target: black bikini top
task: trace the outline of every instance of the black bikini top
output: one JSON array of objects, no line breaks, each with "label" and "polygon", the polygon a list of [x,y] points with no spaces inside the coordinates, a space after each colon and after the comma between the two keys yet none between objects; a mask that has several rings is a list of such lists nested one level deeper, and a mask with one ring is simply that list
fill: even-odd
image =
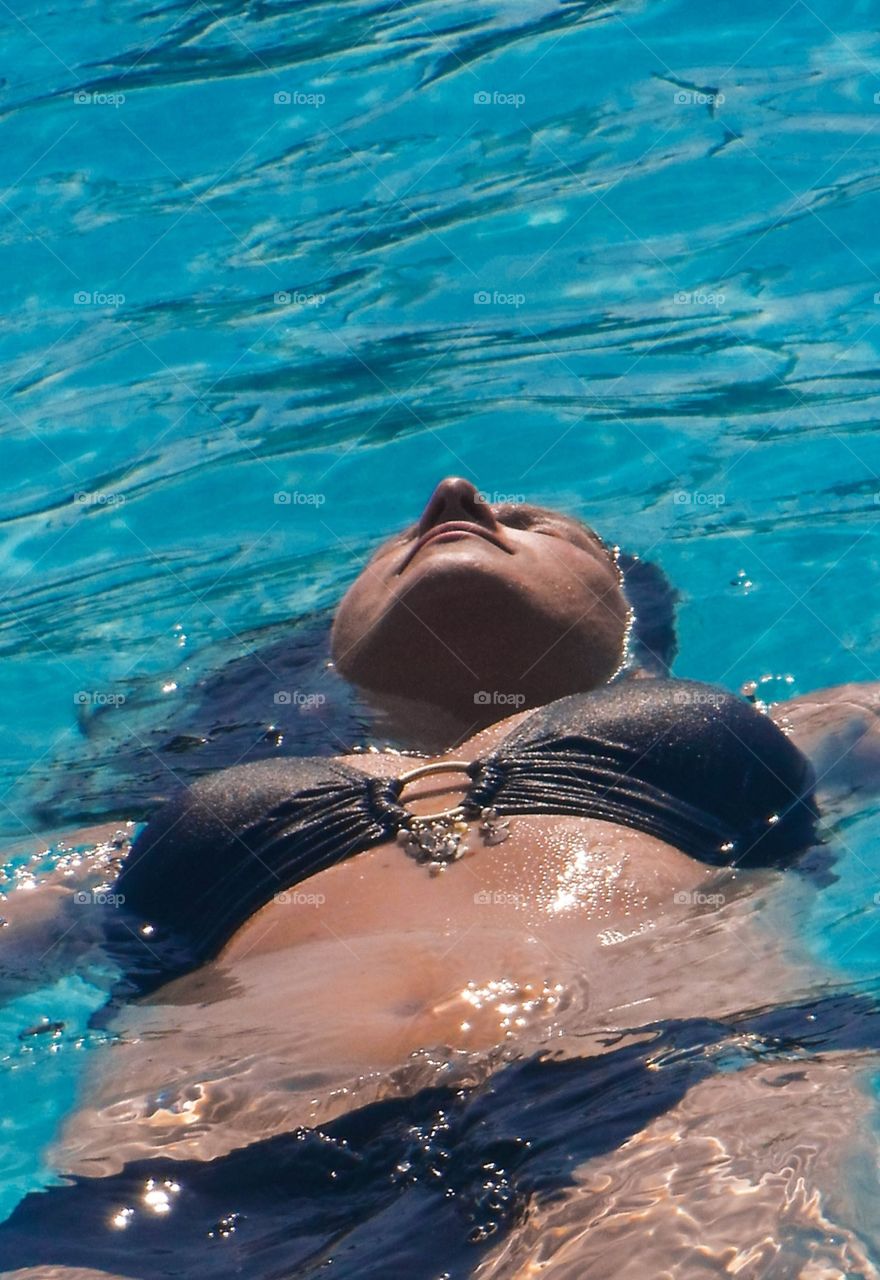
[{"label": "black bikini top", "polygon": [[[502,817],[524,814],[567,815],[598,818],[644,831],[707,863],[720,866],[782,866],[813,842],[817,810],[812,794],[814,779],[808,760],[769,718],[736,696],[713,686],[682,680],[631,680],[556,701],[529,714],[492,753],[467,765],[470,782],[464,801],[474,811],[489,805]],[[116,883],[127,909],[152,931],[172,934],[198,964],[216,954],[241,925],[278,892],[393,837],[410,816],[400,803],[400,780],[373,776],[331,759],[290,757],[233,767],[200,780],[165,805],[135,841]]]}]

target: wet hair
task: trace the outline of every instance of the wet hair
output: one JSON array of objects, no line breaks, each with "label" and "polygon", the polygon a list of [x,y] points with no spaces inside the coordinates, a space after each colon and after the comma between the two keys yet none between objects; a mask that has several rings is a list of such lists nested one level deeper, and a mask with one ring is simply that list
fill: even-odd
[{"label": "wet hair", "polygon": [[627,657],[619,678],[639,670],[653,676],[666,676],[670,674],[678,649],[675,621],[675,608],[681,594],[675,589],[662,569],[655,563],[642,560],[639,556],[620,551],[616,559],[621,570],[623,591],[632,611],[632,619],[627,648]]}]

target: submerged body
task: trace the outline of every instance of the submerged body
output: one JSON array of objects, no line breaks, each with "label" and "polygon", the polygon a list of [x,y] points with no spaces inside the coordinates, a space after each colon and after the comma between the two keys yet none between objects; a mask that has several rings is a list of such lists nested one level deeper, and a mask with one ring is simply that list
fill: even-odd
[{"label": "submerged body", "polygon": [[[278,881],[274,866],[297,849],[289,812],[297,796],[291,782],[312,768],[303,760],[232,770],[168,807],[134,845],[117,884],[127,896],[125,931],[137,948],[142,907],[168,901],[168,918],[179,924],[175,863],[190,863],[209,894],[219,885],[214,915],[223,918],[231,865],[248,864],[275,892],[226,938],[212,938],[212,958],[116,1015],[113,1027],[122,1039],[54,1157],[65,1171],[106,1175],[154,1149],[204,1160],[293,1125],[323,1122],[387,1086],[387,1073],[427,1049],[462,1063],[488,1051],[564,1044],[564,1033],[735,1011],[748,1005],[759,972],[773,966],[777,993],[797,994],[804,974],[776,940],[762,939],[750,920],[749,896],[771,873],[730,867],[732,823],[775,839],[777,860],[790,857],[812,824],[812,808],[799,809],[811,779],[808,764],[770,722],[730,695],[686,682],[640,682],[505,719],[454,749],[457,761],[492,761],[511,783],[494,794],[500,811],[537,771],[544,799],[522,803],[564,808],[572,769],[602,774],[589,806],[583,778],[577,802],[601,812],[629,807],[630,826],[598,817],[527,813],[510,817],[504,842],[488,843],[471,820],[467,854],[434,877],[389,837],[321,870]],[[416,815],[457,803],[463,793],[459,778],[424,776],[407,789],[406,805]],[[391,779],[432,761],[366,752],[338,761],[343,774]],[[253,825],[255,776],[289,817],[285,840],[268,845],[266,825]],[[678,821],[682,843],[699,830],[708,857],[729,865],[709,865],[643,829],[661,823],[672,832]],[[659,769],[680,780],[677,794],[648,785]],[[701,766],[725,776],[714,797],[697,774]],[[759,777],[755,757],[759,737],[771,759]],[[776,811],[787,801],[793,828],[788,838]],[[152,922],[144,944],[152,953],[161,933]],[[691,753],[691,774],[682,775],[681,747]],[[518,785],[513,764],[518,749],[525,753]],[[555,794],[546,762],[557,760]],[[613,757],[626,746],[628,772]],[[757,861],[756,848],[742,846],[737,853]],[[718,758],[720,734],[729,744],[725,760]],[[718,934],[723,906],[728,933]],[[204,937],[194,912],[193,935]]]},{"label": "submerged body", "polygon": [[[137,1275],[157,1266],[168,1241],[160,1231],[155,1258],[145,1237],[131,1231],[129,1253],[109,1210],[128,1206],[132,1181],[161,1171],[169,1186],[197,1186],[197,1167],[298,1131],[325,1133],[379,1099],[409,1096],[444,1081],[469,1089],[539,1049],[560,1065],[567,1058],[587,1082],[618,1044],[638,1046],[645,1034],[617,1039],[626,1028],[730,1018],[756,1002],[795,1001],[811,989],[817,975],[784,927],[795,898],[814,892],[806,880],[769,871],[711,867],[642,831],[588,817],[523,815],[511,820],[509,839],[494,846],[473,838],[473,851],[435,878],[390,840],[314,875],[271,899],[227,940],[213,959],[115,1014],[116,1036],[51,1157],[56,1168],[108,1193],[91,1207],[113,1248],[96,1275],[114,1275],[109,1257],[130,1257],[118,1274]],[[523,1225],[483,1256],[478,1275],[525,1276],[535,1264],[554,1277],[622,1275],[650,1223],[657,1256],[692,1276],[696,1248],[710,1274],[738,1258],[746,1275],[772,1276],[778,1250],[791,1261],[795,1241],[823,1241],[825,1263],[846,1262],[847,1274],[873,1276],[857,1237],[835,1215],[844,1162],[865,1116],[857,1061],[814,1075],[773,1062],[700,1081],[618,1149],[580,1159],[571,1195],[532,1210]],[[412,785],[411,809],[435,811],[461,794],[453,780],[425,777]],[[370,752],[340,762],[376,777],[390,777],[429,761]],[[524,712],[456,747],[455,758],[485,758],[526,718]],[[816,1136],[790,1166],[791,1105]],[[624,1062],[619,1110],[644,1092]],[[823,1098],[836,1097],[837,1128],[817,1124]],[[36,1256],[83,1260],[52,1241],[41,1241]],[[248,1204],[248,1178],[229,1169],[242,1188],[225,1207]],[[259,1162],[267,1178],[276,1158],[268,1152]],[[31,1280],[65,1273],[28,1268]],[[762,919],[754,919],[756,893],[763,902]],[[166,1230],[180,1231],[172,1211]]]},{"label": "submerged body", "polygon": [[[146,1015],[134,1018],[139,1049],[126,1048],[125,1086],[146,1078],[153,1101],[142,1101],[126,1126],[135,1144],[140,1120],[168,1141],[212,1155],[245,1139],[225,1109],[222,1135],[204,1131],[199,1117],[215,1111],[215,1097],[192,1072],[222,1030],[224,1094],[228,1100],[230,1062],[238,1079],[257,1072],[268,1133],[283,1092],[287,1125],[328,1118],[328,1091],[313,1105],[309,1063],[318,1064],[335,1087],[402,1064],[420,1048],[463,1053],[530,1039],[533,1045],[588,1014],[607,1025],[694,1013],[695,990],[676,1001],[668,973],[651,973],[658,932],[737,893],[736,864],[772,865],[790,860],[812,836],[814,815],[809,764],[769,720],[729,694],[689,682],[651,680],[569,699],[495,725],[456,749],[456,760],[473,775],[470,787],[505,826],[493,836],[476,817],[462,824],[469,853],[448,865],[416,863],[393,837],[408,818],[461,803],[461,786],[430,767],[450,762],[368,754],[338,761],[291,761],[237,768],[208,779],[168,806],[134,844],[116,885],[125,898],[126,942],[145,931],[151,955],[172,940],[175,958],[188,939],[195,961],[213,963],[164,987]],[[284,1085],[271,1090],[251,1048],[228,1041],[230,1016],[271,1036]],[[176,1079],[169,1076],[168,1043],[178,1003],[184,1013]],[[393,781],[413,765],[424,773],[403,795]],[[106,1139],[90,1116],[89,1159],[96,1158]],[[118,1126],[109,1160],[123,1159]],[[693,985],[717,986],[702,969]]]},{"label": "submerged body", "polygon": [[[176,1232],[191,1231],[187,1269],[233,1275],[217,1253],[201,1255],[210,1215],[252,1204],[256,1275],[330,1261],[340,1230],[353,1276],[371,1276],[371,1216],[358,1198],[308,1207],[328,1149],[384,1160],[371,1189],[383,1214],[389,1187],[443,1188],[438,1218],[415,1232],[406,1274],[431,1280],[444,1268],[425,1252],[425,1238],[472,1240],[460,1222],[481,1222],[479,1243],[508,1230],[475,1273],[489,1275],[622,1275],[647,1232],[668,1243],[658,1256],[689,1280],[699,1266],[758,1276],[763,1241],[776,1250],[786,1208],[807,1232],[821,1219],[822,1167],[866,1112],[853,1069],[834,1076],[842,1128],[813,1140],[823,1159],[795,1160],[812,1181],[794,1195],[790,1177],[768,1177],[765,1119],[778,1099],[779,1146],[800,1130],[787,1101],[803,1113],[815,1096],[808,1073],[761,1065],[776,1033],[740,1012],[772,1001],[795,1004],[815,987],[817,973],[784,925],[799,897],[815,892],[806,878],[779,870],[801,859],[815,838],[816,802],[878,780],[874,696],[839,691],[779,708],[785,731],[729,693],[688,682],[631,680],[600,688],[618,663],[627,619],[611,557],[596,537],[555,518],[545,527],[521,509],[502,521],[460,480],[441,484],[417,527],[380,551],[338,612],[335,644],[353,679],[369,680],[387,704],[395,672],[407,658],[409,685],[429,684],[448,749],[245,766],[205,779],[157,814],[125,859],[115,887],[125,906],[103,915],[110,947],[139,998],[111,1010],[112,1049],[103,1054],[51,1158],[76,1185],[23,1203],[0,1237],[15,1242],[17,1262],[103,1263],[102,1273],[151,1274],[176,1256]],[[45,956],[47,935],[64,938],[70,915],[41,920],[35,900],[107,878],[107,858],[17,903],[4,942]],[[435,876],[405,853],[418,817],[457,805],[469,852]],[[457,1114],[461,1130],[445,1161],[485,1134],[485,1155],[463,1181],[420,1163]],[[521,653],[528,653],[527,710],[496,723],[476,688],[512,688]],[[730,1092],[752,1106],[738,1130],[692,1108],[695,1097],[731,1107]],[[731,1194],[750,1205],[757,1249],[723,1210]],[[845,1230],[834,1247],[852,1274],[872,1274]],[[674,1192],[659,1185],[671,1148],[689,1153]],[[535,1183],[508,1197],[513,1164],[538,1160]],[[467,588],[473,628],[441,633]],[[541,1107],[560,1094],[542,1167]],[[445,1270],[469,1275],[479,1256],[463,1252]],[[85,1215],[92,1238],[72,1239],[65,1224]],[[409,1148],[425,1116],[434,1116],[417,1159]],[[561,1209],[546,1209],[540,1190],[568,1193]],[[130,1198],[160,1197],[163,1222]],[[803,1037],[811,1016],[799,1010],[786,1034]],[[195,1197],[185,1215],[171,1213],[176,1194]],[[833,1015],[822,1046],[842,1047]],[[425,773],[426,766],[456,763],[458,775]],[[427,657],[417,641],[427,625],[434,640]],[[849,1045],[876,1048],[871,1028]],[[675,1237],[683,1211],[698,1225]],[[507,821],[506,839],[496,844],[491,828]],[[402,791],[399,779],[413,769],[422,774]],[[560,633],[578,641],[556,652]]]}]

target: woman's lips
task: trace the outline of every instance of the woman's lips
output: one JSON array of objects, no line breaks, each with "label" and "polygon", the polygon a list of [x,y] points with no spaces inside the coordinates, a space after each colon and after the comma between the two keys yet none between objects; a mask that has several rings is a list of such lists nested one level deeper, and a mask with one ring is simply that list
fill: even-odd
[{"label": "woman's lips", "polygon": [[481,537],[509,554],[514,553],[495,532],[475,522],[453,521],[445,522],[430,529],[417,540],[407,553],[397,572],[400,575],[417,553],[429,542],[438,539],[454,540],[463,536],[469,535]]}]

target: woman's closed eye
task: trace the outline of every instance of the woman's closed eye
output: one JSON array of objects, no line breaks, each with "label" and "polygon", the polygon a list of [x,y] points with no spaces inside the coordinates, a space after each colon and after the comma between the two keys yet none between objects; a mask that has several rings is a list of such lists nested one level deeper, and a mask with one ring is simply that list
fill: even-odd
[{"label": "woman's closed eye", "polygon": [[530,525],[528,531],[547,535],[560,538],[567,538],[567,536],[560,528],[550,525],[535,523]]}]

